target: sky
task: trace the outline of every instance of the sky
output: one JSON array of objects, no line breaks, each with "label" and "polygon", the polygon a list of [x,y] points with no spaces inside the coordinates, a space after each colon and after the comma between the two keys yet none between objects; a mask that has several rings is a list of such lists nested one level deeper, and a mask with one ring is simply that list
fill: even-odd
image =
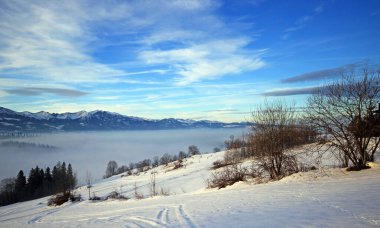
[{"label": "sky", "polygon": [[335,78],[344,70],[365,66],[377,66],[380,62],[380,0],[308,0],[249,0],[233,1],[211,0],[162,0],[88,1],[84,0],[62,1],[44,1],[0,0],[0,106],[19,111],[47,111],[55,113],[100,110],[116,112],[126,115],[157,119],[172,117],[176,118],[205,119],[229,122],[248,120],[253,109],[267,100],[281,100],[293,102],[298,106],[302,107],[313,88]]}]

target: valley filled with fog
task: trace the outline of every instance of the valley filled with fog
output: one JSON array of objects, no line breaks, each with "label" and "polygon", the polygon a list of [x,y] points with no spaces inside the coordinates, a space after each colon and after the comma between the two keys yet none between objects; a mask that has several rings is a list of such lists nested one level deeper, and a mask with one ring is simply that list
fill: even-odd
[{"label": "valley filled with fog", "polygon": [[248,131],[248,128],[226,128],[222,129],[199,129],[165,130],[127,131],[78,132],[57,133],[51,134],[41,134],[25,137],[0,138],[0,179],[15,177],[21,168],[25,173],[29,173],[30,169],[37,165],[41,168],[52,167],[59,161],[64,161],[72,164],[73,168],[77,173],[79,183],[83,183],[87,171],[91,172],[95,179],[100,179],[104,174],[108,161],[114,160],[120,165],[127,165],[131,162],[137,162],[147,158],[151,159],[155,156],[161,156],[165,153],[176,154],[180,151],[187,152],[189,145],[196,145],[202,153],[212,152],[215,147],[223,148],[223,142],[231,135],[239,136]]}]

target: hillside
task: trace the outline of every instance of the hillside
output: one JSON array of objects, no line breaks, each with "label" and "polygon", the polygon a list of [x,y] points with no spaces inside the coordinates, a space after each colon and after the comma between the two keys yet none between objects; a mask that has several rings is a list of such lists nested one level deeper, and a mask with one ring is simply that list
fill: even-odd
[{"label": "hillside", "polygon": [[118,200],[96,201],[89,201],[86,187],[82,187],[76,190],[85,200],[78,203],[67,203],[57,207],[46,207],[47,198],[6,206],[0,208],[0,227],[153,227],[276,227],[280,226],[295,227],[313,226],[326,227],[368,227],[380,225],[380,199],[379,195],[380,183],[380,166],[377,162],[371,164],[372,168],[358,172],[347,172],[342,169],[327,169],[295,174],[276,182],[255,185],[247,183],[239,183],[221,190],[211,189],[206,189],[206,180],[210,175],[210,167],[212,162],[223,157],[223,152],[193,156],[185,161],[185,167],[173,170],[171,165],[158,167],[156,176],[157,188],[162,188],[170,192],[170,196],[159,196],[138,200],[133,198],[135,182],[139,192],[148,195],[151,175],[150,171],[142,173],[138,176],[126,176],[118,175],[95,183],[92,190],[97,196],[105,196],[116,190],[133,199],[122,201]]}]

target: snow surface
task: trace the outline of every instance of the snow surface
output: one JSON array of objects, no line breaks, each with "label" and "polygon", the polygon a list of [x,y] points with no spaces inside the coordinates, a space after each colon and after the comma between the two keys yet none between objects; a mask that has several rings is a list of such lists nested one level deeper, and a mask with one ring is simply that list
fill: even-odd
[{"label": "snow surface", "polygon": [[126,200],[88,201],[87,187],[82,187],[76,190],[85,199],[78,203],[66,203],[57,207],[46,206],[48,197],[41,199],[0,207],[0,227],[311,227],[373,227],[380,226],[380,166],[377,162],[371,164],[372,168],[358,172],[347,172],[342,169],[326,169],[294,174],[279,181],[262,184],[239,183],[221,190],[211,189],[206,189],[206,180],[210,175],[212,162],[223,157],[224,151],[212,154],[198,155],[188,159],[184,162],[187,166],[172,171],[173,165],[156,167],[156,176],[157,188],[163,188],[170,191],[170,196],[159,196],[137,200],[133,196],[135,181],[139,191],[148,197],[151,174],[151,170],[136,176],[126,176],[118,175],[94,184],[92,190],[98,196],[105,196],[115,190],[119,191],[133,199]]}]

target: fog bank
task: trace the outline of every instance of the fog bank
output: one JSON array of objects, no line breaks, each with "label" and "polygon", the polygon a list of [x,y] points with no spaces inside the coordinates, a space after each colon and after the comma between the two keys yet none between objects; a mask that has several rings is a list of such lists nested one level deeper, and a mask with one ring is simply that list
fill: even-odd
[{"label": "fog bank", "polygon": [[[21,168],[27,176],[32,167],[38,166],[44,168],[48,166],[52,168],[58,161],[65,161],[72,164],[75,171],[77,171],[79,182],[83,182],[86,171],[89,170],[96,179],[101,178],[104,173],[107,164],[109,160],[114,160],[120,165],[127,164],[156,156],[160,156],[165,153],[176,154],[181,150],[187,152],[188,145],[196,145],[202,153],[207,152],[212,152],[214,147],[223,147],[223,142],[231,135],[239,136],[248,129],[237,128],[232,129],[196,129],[174,130],[127,131],[87,132],[76,132],[53,134],[44,134],[32,137],[5,139],[0,139],[0,179],[11,177],[15,177]],[[8,143],[2,143],[10,140],[22,143],[11,143],[17,146],[9,146]],[[22,147],[16,145],[45,145],[40,148],[37,146],[26,146]],[[46,145],[50,146],[55,149],[46,149]]]}]

